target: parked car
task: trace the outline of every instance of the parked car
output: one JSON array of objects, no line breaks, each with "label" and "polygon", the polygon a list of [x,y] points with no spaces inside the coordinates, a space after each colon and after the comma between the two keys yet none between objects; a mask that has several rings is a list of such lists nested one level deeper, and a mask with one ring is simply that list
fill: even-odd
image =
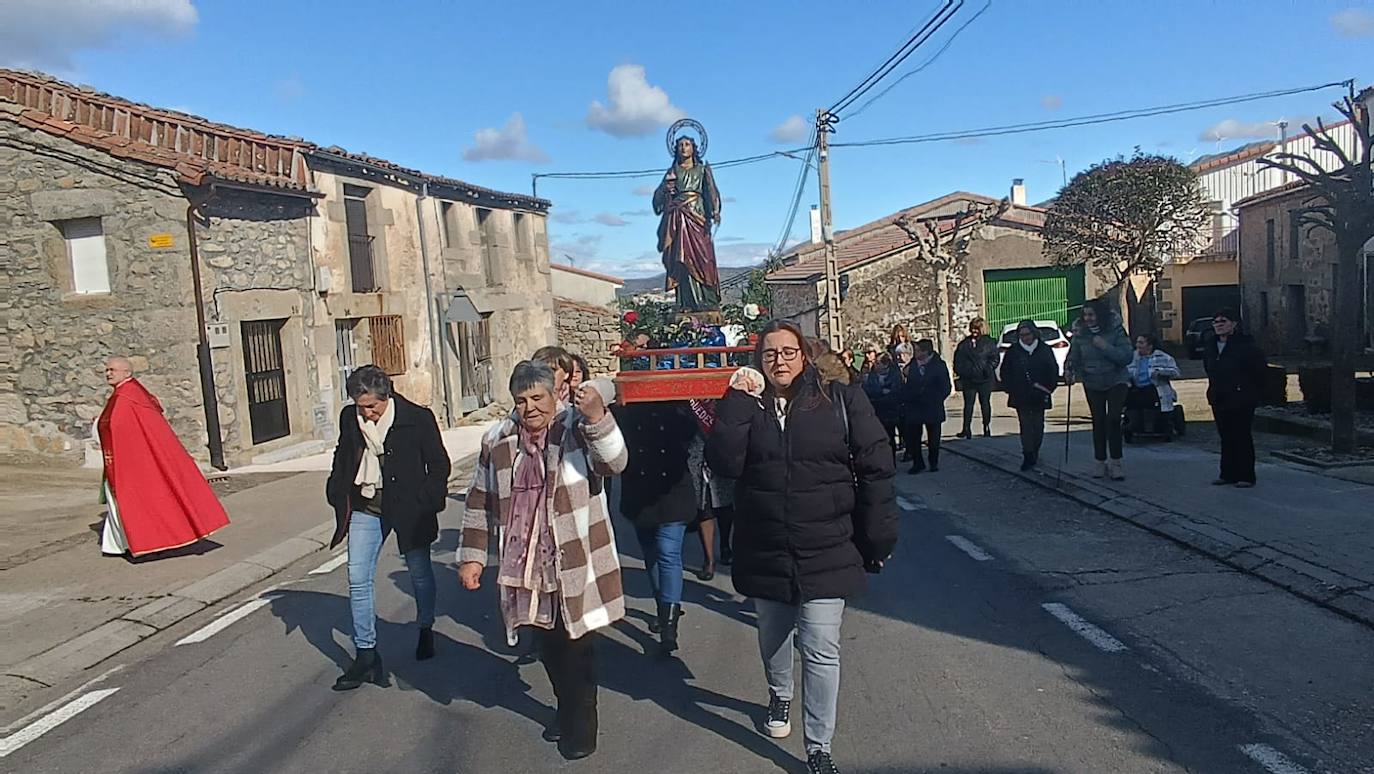
[{"label": "parked car", "polygon": [[1213,317],[1209,316],[1195,319],[1190,323],[1185,334],[1185,345],[1190,359],[1198,359],[1202,358],[1205,344],[1208,337],[1213,334]]},{"label": "parked car", "polygon": [[[1050,346],[1058,364],[1060,377],[1062,378],[1068,353],[1071,333],[1063,331],[1056,322],[1048,320],[1035,320],[1043,342]],[[1006,353],[1017,341],[1016,323],[1012,323],[1005,326],[999,340],[999,368]]]}]

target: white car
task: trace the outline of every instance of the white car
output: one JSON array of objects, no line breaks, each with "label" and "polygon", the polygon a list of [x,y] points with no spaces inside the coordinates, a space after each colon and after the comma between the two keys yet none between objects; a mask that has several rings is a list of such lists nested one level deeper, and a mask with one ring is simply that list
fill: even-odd
[{"label": "white car", "polygon": [[[1055,321],[1047,320],[1036,320],[1035,323],[1039,330],[1042,342],[1050,347],[1057,361],[1060,376],[1062,379],[1069,348],[1071,334],[1063,331]],[[1001,360],[1018,339],[1016,331],[1018,323],[1013,323],[1005,326],[999,339],[998,347],[999,351],[999,371],[1000,373]]]}]

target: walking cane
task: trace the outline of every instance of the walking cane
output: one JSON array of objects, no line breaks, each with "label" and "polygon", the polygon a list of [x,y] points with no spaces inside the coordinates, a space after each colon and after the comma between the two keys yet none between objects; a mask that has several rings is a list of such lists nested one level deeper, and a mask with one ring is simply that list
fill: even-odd
[{"label": "walking cane", "polygon": [[1072,403],[1072,391],[1073,381],[1067,381],[1067,396],[1065,404],[1066,412],[1064,434],[1064,457],[1056,477],[1056,489],[1061,488],[1063,471],[1067,464],[1069,456],[1069,439],[1072,417],[1071,413]]}]

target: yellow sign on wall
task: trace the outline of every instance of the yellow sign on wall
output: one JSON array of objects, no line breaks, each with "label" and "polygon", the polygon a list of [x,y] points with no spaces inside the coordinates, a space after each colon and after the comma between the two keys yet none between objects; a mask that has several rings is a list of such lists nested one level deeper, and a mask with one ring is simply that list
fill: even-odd
[{"label": "yellow sign on wall", "polygon": [[169,248],[174,246],[173,234],[168,233],[161,233],[148,236],[148,245],[152,248]]}]

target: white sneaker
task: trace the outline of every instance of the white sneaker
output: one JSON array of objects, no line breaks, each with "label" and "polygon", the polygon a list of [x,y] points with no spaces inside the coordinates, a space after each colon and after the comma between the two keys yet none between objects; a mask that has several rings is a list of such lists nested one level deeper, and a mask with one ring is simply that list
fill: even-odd
[{"label": "white sneaker", "polygon": [[1108,464],[1106,461],[1098,461],[1094,463],[1091,475],[1094,478],[1101,479],[1107,477],[1109,473]]},{"label": "white sneaker", "polygon": [[1118,459],[1109,460],[1108,467],[1108,475],[1113,480],[1125,480],[1123,468],[1122,460]]},{"label": "white sneaker", "polygon": [[771,738],[780,739],[788,737],[791,733],[790,716],[790,700],[783,700],[778,698],[770,693],[770,698],[765,726],[765,732]]}]

